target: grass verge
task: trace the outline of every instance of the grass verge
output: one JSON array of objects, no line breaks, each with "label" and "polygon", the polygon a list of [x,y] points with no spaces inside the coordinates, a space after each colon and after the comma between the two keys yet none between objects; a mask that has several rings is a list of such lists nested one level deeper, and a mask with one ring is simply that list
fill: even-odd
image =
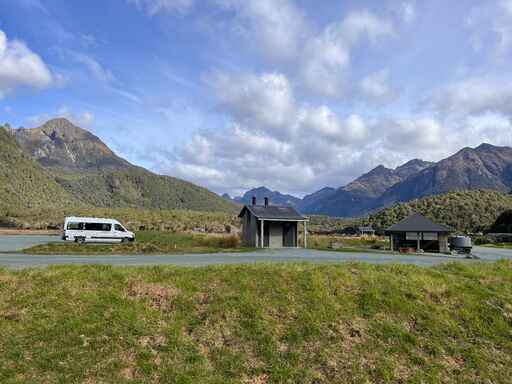
[{"label": "grass verge", "polygon": [[141,231],[136,234],[136,241],[132,243],[118,244],[79,244],[72,242],[48,243],[50,244],[39,245],[19,251],[20,253],[39,254],[45,255],[52,254],[172,254],[195,253],[238,252],[252,251],[252,248],[242,248],[238,237],[234,236],[209,235],[195,234],[184,234],[154,231]]},{"label": "grass verge", "polygon": [[397,383],[402,382],[425,383],[508,383],[512,374],[512,263],[504,261],[493,264],[464,265],[451,264],[430,268],[398,265],[378,266],[358,264],[330,265],[264,265],[197,268],[155,267],[139,268],[116,268],[108,266],[52,267],[48,269],[13,272],[0,269],[0,383],[156,383]]},{"label": "grass verge", "polygon": [[377,238],[364,238],[350,237],[331,235],[310,235],[308,241],[308,246],[313,249],[324,250],[330,250],[344,252],[356,252],[376,250],[389,250],[389,242],[387,239]]},{"label": "grass verge", "polygon": [[488,243],[490,244],[486,244],[480,245],[480,246],[492,248],[512,249],[512,243]]}]

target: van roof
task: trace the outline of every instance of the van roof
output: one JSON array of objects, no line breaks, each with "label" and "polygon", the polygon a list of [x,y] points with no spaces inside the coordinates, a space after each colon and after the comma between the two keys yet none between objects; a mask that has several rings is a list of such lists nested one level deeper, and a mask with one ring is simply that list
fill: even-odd
[{"label": "van roof", "polygon": [[88,222],[95,223],[119,223],[117,220],[109,218],[104,218],[84,217],[80,217],[70,216],[72,217],[67,217],[65,218],[65,222],[74,221]]}]

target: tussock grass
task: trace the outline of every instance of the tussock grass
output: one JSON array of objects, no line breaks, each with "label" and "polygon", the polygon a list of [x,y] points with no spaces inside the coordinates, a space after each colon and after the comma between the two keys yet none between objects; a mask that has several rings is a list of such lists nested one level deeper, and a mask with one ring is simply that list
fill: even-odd
[{"label": "tussock grass", "polygon": [[389,242],[387,239],[378,237],[351,237],[331,235],[310,235],[308,241],[308,247],[315,249],[326,250],[337,250],[341,251],[348,250],[380,250],[389,249]]},{"label": "tussock grass", "polygon": [[252,250],[252,248],[241,248],[239,236],[232,235],[223,235],[189,234],[174,233],[154,231],[144,231],[136,233],[136,241],[132,243],[116,244],[101,244],[95,243],[77,244],[73,242],[53,243],[39,245],[20,251],[21,253],[38,254],[153,254],[208,253],[236,251],[237,252]]},{"label": "tussock grass", "polygon": [[148,383],[382,383],[390,382],[442,383],[508,383],[512,375],[512,263],[503,261],[495,264],[460,265],[452,264],[429,268],[399,265],[379,266],[356,264],[330,265],[285,265],[225,266],[202,268],[153,267],[139,268],[117,268],[106,266],[59,267],[11,272],[0,269],[0,383],[123,383],[127,382]]}]

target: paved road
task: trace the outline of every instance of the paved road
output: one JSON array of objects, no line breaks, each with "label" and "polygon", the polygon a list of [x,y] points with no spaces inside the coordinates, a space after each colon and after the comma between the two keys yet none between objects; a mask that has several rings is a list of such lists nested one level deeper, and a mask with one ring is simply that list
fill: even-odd
[{"label": "paved road", "polygon": [[59,236],[41,235],[0,235],[0,252],[13,251],[21,250],[27,248],[37,245],[44,244],[51,242],[60,241]]},{"label": "paved road", "polygon": [[[476,247],[474,253],[480,257],[481,261],[450,257],[422,255],[423,256],[367,253],[352,253],[332,252],[297,249],[269,250],[247,253],[231,253],[180,255],[112,255],[96,256],[74,255],[26,255],[11,253],[0,254],[0,265],[12,269],[21,269],[31,267],[42,267],[57,264],[73,264],[77,265],[90,264],[103,264],[125,266],[156,265],[203,266],[208,265],[268,262],[298,262],[335,263],[355,261],[377,264],[393,263],[412,264],[426,267],[449,262],[474,263],[504,259],[512,259],[512,250],[507,250]],[[40,237],[36,239],[31,236],[16,237],[18,239],[4,239],[8,236],[0,236],[0,250],[7,251],[25,248],[29,244],[47,243],[48,238]],[[51,237],[50,241],[55,241],[56,237]]]}]

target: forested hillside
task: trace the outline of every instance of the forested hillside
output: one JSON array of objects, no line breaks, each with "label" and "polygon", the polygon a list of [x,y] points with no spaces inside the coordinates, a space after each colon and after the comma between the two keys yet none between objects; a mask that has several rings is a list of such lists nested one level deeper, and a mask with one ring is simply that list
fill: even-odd
[{"label": "forested hillside", "polygon": [[488,190],[477,190],[475,191],[455,192],[423,198],[404,203],[399,203],[392,207],[384,209],[372,215],[365,221],[373,225],[377,230],[382,232],[388,227],[415,212],[420,213],[442,224],[448,225],[460,231],[469,232],[478,232],[487,230],[504,211],[512,208],[512,195]]},{"label": "forested hillside", "polygon": [[9,127],[0,126],[0,216],[4,215],[12,211],[29,208],[55,207],[57,206],[62,207],[81,206],[78,202],[56,182],[52,175],[31,159],[28,155],[23,152],[9,132]]},{"label": "forested hillside", "polygon": [[94,207],[161,209],[169,210],[176,209],[188,209],[206,211],[220,211],[232,213],[236,212],[237,207],[209,190],[180,179],[163,175],[159,175],[132,164],[117,155],[99,138],[88,131],[74,125],[66,119],[60,118],[51,120],[37,128],[11,130],[11,134],[25,152],[43,167],[61,186],[78,200]]}]

